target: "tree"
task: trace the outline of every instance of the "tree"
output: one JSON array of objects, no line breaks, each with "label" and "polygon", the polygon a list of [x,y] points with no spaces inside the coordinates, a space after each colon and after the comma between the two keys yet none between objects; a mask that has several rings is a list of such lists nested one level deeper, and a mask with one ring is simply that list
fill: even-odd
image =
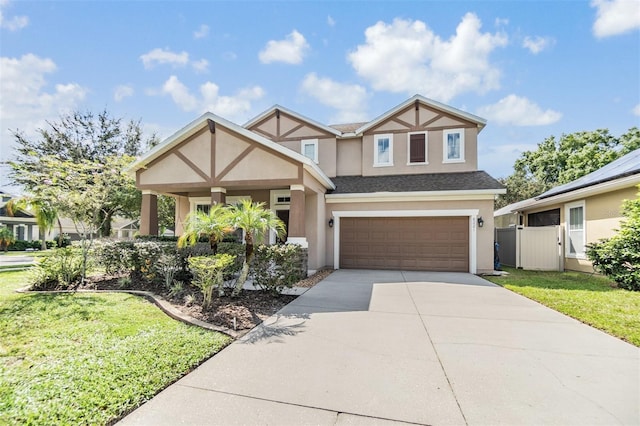
[{"label": "tree", "polygon": [[17,210],[33,210],[39,230],[40,238],[42,243],[41,247],[42,251],[47,249],[46,240],[46,233],[52,229],[57,222],[60,231],[59,234],[59,246],[61,246],[62,232],[62,228],[56,209],[50,202],[32,197],[25,196],[17,199],[11,199],[6,205],[7,213],[12,216],[14,215]]},{"label": "tree", "polygon": [[[91,112],[75,112],[62,116],[56,121],[47,122],[47,127],[37,129],[38,138],[32,140],[16,129],[13,133],[17,143],[15,160],[8,162],[14,171],[12,177],[13,183],[23,187],[30,194],[41,183],[31,178],[36,175],[41,175],[46,172],[40,158],[50,156],[62,161],[79,163],[83,161],[106,164],[106,159],[126,155],[129,159],[140,154],[142,150],[155,145],[158,141],[155,135],[144,141],[140,122],[131,120],[126,122],[121,118],[114,118],[105,110],[96,115]],[[122,188],[112,188],[111,197],[105,198],[105,203],[96,215],[96,222],[101,224],[100,235],[109,236],[111,232],[111,219],[113,215],[120,214],[126,217],[138,217],[141,197],[133,184]]]},{"label": "tree", "polygon": [[539,143],[536,150],[523,152],[515,162],[513,175],[501,180],[507,188],[507,194],[498,198],[496,205],[497,208],[538,195],[558,185],[568,183],[596,170],[634,150],[640,148],[640,129],[633,127],[626,133],[617,138],[609,134],[608,129],[600,129],[593,131],[585,131],[562,135],[558,141],[553,135]]},{"label": "tree", "polygon": [[621,223],[619,231],[613,237],[588,245],[586,254],[593,263],[595,269],[617,282],[620,287],[630,290],[640,291],[640,192],[635,200],[625,200],[622,208],[622,212],[625,218]]},{"label": "tree", "polygon": [[225,235],[233,230],[230,213],[229,209],[220,204],[211,205],[209,212],[195,211],[189,214],[186,219],[184,233],[178,240],[178,246],[183,247],[196,244],[201,237],[205,237],[209,239],[210,247],[215,255],[217,252],[217,244],[222,241]]},{"label": "tree", "polygon": [[102,213],[105,206],[112,202],[113,192],[127,185],[131,185],[132,178],[124,172],[122,165],[131,161],[131,157],[123,156],[106,157],[101,163],[84,160],[78,162],[60,159],[53,156],[40,157],[41,167],[32,170],[18,169],[20,173],[28,174],[30,179],[33,183],[32,190],[33,196],[41,203],[45,203],[52,206],[59,214],[72,220],[80,239],[83,259],[82,266],[82,279],[86,279],[88,253],[92,246],[94,238],[103,224],[100,220],[106,220]]},{"label": "tree", "polygon": [[158,223],[161,235],[168,229],[175,229],[175,198],[171,196],[165,195],[159,195],[157,199],[158,213]]},{"label": "tree", "polygon": [[255,203],[245,199],[235,205],[230,207],[231,223],[235,229],[241,228],[244,232],[245,252],[245,257],[240,275],[231,296],[238,296],[247,279],[250,265],[253,255],[255,242],[267,234],[269,230],[274,230],[279,237],[283,237],[286,233],[285,225],[277,216],[273,211],[264,208],[265,203]]},{"label": "tree", "polygon": [[10,244],[11,245],[14,241],[15,243],[15,238],[12,231],[7,227],[5,226],[0,226],[0,248],[2,248],[6,253]]}]

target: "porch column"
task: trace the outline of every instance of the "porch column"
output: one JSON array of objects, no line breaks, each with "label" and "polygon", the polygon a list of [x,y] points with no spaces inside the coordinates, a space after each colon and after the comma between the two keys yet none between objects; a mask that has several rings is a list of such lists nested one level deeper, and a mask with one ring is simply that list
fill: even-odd
[{"label": "porch column", "polygon": [[212,187],[211,190],[211,205],[220,204],[225,204],[226,202],[226,188],[218,187]]},{"label": "porch column", "polygon": [[146,190],[142,192],[142,204],[141,208],[140,235],[158,235],[158,220],[157,197],[157,193]]},{"label": "porch column", "polygon": [[287,243],[297,244],[305,248],[308,248],[308,242],[306,238],[305,223],[305,190],[304,185],[290,185],[290,201],[289,222]]}]

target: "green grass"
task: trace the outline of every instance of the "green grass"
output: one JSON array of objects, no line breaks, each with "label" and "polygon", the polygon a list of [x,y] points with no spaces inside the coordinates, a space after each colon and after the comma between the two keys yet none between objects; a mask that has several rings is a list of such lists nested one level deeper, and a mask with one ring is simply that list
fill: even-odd
[{"label": "green grass", "polygon": [[640,347],[640,292],[634,292],[616,288],[611,281],[603,277],[576,272],[550,272],[526,271],[507,268],[510,275],[499,277],[484,277],[491,281],[513,291],[592,326],[629,342]]},{"label": "green grass", "polygon": [[230,342],[230,338],[221,334],[186,325],[171,319],[146,300],[128,294],[15,294],[14,290],[27,284],[26,271],[13,272],[0,272],[0,424],[106,424],[138,406]]}]

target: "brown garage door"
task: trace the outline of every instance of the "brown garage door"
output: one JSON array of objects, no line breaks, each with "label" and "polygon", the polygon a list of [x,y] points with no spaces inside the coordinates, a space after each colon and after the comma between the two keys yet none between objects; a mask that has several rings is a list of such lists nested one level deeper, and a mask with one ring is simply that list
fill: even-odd
[{"label": "brown garage door", "polygon": [[402,218],[340,218],[340,268],[389,269],[469,272],[469,217],[404,217]]}]

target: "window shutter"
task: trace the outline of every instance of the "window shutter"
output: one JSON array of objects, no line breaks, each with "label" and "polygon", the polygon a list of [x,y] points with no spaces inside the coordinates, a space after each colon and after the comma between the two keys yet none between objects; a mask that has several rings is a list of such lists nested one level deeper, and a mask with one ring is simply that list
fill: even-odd
[{"label": "window shutter", "polygon": [[426,160],[426,154],[425,150],[426,146],[425,139],[425,134],[411,134],[410,137],[410,163],[424,163]]}]

